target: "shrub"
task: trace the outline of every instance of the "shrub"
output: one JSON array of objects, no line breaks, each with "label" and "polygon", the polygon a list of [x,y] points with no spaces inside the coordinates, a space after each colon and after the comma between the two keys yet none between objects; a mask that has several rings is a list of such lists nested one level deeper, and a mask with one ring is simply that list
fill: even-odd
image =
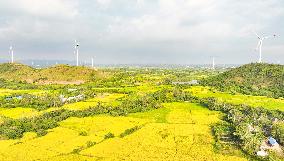
[{"label": "shrub", "polygon": [[104,136],[104,139],[108,139],[113,138],[115,137],[113,133],[110,132]]},{"label": "shrub", "polygon": [[278,123],[274,124],[272,128],[272,132],[271,132],[273,136],[274,137],[275,137],[278,142],[282,145],[284,145],[284,123]]},{"label": "shrub", "polygon": [[85,131],[82,131],[78,134],[81,136],[87,136],[89,134]]},{"label": "shrub", "polygon": [[97,143],[93,141],[89,141],[86,143],[87,147],[88,148],[89,148],[97,144]]},{"label": "shrub", "polygon": [[136,126],[135,127],[128,129],[127,129],[122,133],[118,136],[122,138],[124,137],[131,134],[140,129],[140,127]]}]

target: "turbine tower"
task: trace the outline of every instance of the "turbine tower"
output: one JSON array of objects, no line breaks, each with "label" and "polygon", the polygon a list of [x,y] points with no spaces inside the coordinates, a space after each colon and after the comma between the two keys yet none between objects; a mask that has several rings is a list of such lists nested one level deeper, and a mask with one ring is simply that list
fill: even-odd
[{"label": "turbine tower", "polygon": [[76,54],[76,66],[79,66],[79,42],[78,44],[77,40],[75,40],[75,49],[74,53]]},{"label": "turbine tower", "polygon": [[11,54],[11,63],[14,63],[14,56],[12,44],[9,49],[9,53]]},{"label": "turbine tower", "polygon": [[215,70],[215,57],[213,57],[212,62],[212,69]]},{"label": "turbine tower", "polygon": [[[254,32],[257,37],[259,40],[259,41],[255,50],[259,50],[259,58],[258,63],[262,63],[262,47],[264,39],[267,39],[272,37],[272,36],[260,36],[255,32]],[[276,37],[275,33],[273,36],[274,38]]]},{"label": "turbine tower", "polygon": [[91,61],[92,68],[94,68],[94,58],[92,58]]}]

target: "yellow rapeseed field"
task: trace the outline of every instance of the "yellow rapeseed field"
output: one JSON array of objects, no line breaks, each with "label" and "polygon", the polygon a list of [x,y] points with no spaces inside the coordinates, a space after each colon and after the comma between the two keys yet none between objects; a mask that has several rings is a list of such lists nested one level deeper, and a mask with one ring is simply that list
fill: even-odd
[{"label": "yellow rapeseed field", "polygon": [[[98,157],[104,160],[247,160],[239,156],[230,156],[214,153],[212,142],[214,141],[211,134],[210,124],[218,122],[219,113],[213,112],[203,108],[198,105],[186,103],[173,103],[171,104],[165,104],[166,108],[170,109],[170,111],[162,111],[166,113],[166,115],[162,115],[166,119],[162,119],[159,113],[150,112],[153,116],[158,122],[153,121],[154,119],[136,132],[123,138],[114,138],[92,147],[81,151],[80,154],[92,157]],[[134,117],[139,117],[137,113],[131,116]],[[148,114],[141,114],[147,118],[148,118]],[[164,120],[164,122],[160,121]]]},{"label": "yellow rapeseed field", "polygon": [[46,112],[54,111],[59,109],[63,109],[63,108],[71,110],[81,110],[96,106],[98,103],[99,102],[103,104],[110,104],[114,105],[119,104],[119,102],[115,100],[117,99],[125,96],[125,94],[119,94],[116,93],[112,94],[105,94],[99,95],[96,97],[92,99],[89,99],[85,101],[67,104],[62,107],[58,108],[57,107],[53,108],[50,108],[46,110],[40,111],[38,111],[32,108],[21,107],[13,108],[0,108],[0,116],[8,117],[11,118],[16,119],[20,118],[27,117],[37,116],[42,114]]},{"label": "yellow rapeseed field", "polygon": [[38,111],[34,109],[30,108],[24,108],[19,107],[15,108],[0,108],[0,117],[1,115],[3,116],[16,119],[18,118],[27,117],[33,116],[38,114]]},{"label": "yellow rapeseed field", "polygon": [[276,110],[280,110],[284,111],[284,99],[279,99],[269,98],[265,96],[255,96],[239,94],[232,95],[232,94],[222,92],[212,91],[209,90],[209,87],[198,86],[194,86],[186,90],[186,91],[190,91],[195,96],[204,98],[205,97],[214,97],[218,99],[219,101],[224,102],[235,104],[245,104],[254,107],[263,107],[269,109]]},{"label": "yellow rapeseed field", "polygon": [[[39,160],[59,161],[110,160],[186,160],[217,160],[236,161],[247,160],[240,155],[238,156],[227,155],[216,153],[213,148],[214,139],[211,133],[210,125],[219,121],[220,113],[211,111],[196,104],[186,103],[171,103],[164,104],[165,108],[155,110],[144,113],[138,113],[132,114],[126,117],[113,117],[106,115],[101,115],[93,117],[77,118],[70,118],[61,122],[59,127],[49,130],[47,135],[38,138],[35,133],[25,133],[23,138],[15,140],[0,140],[0,160],[7,161],[26,161]],[[120,135],[130,129],[136,127],[136,129],[124,136]],[[110,137],[105,137],[110,134],[114,135]]]},{"label": "yellow rapeseed field", "polygon": [[21,94],[26,93],[36,95],[42,94],[46,92],[47,92],[49,91],[41,90],[20,90],[4,89],[0,89],[0,96],[5,96],[13,94]]},{"label": "yellow rapeseed field", "polygon": [[87,101],[73,103],[64,105],[63,108],[69,109],[72,110],[81,110],[96,106],[98,103],[99,102],[105,104],[116,104],[116,102],[115,100],[117,99],[125,96],[125,94],[121,94],[115,93],[111,94],[105,93],[103,94],[101,94],[96,97],[95,98],[86,100]]},{"label": "yellow rapeseed field", "polygon": [[[25,161],[34,160],[55,160],[54,157],[57,158],[57,156],[63,157],[73,153],[74,149],[81,148],[81,147],[86,148],[88,142],[94,142],[99,143],[103,141],[106,134],[110,133],[110,132],[117,136],[122,133],[126,130],[136,125],[142,125],[146,123],[146,121],[142,119],[139,119],[123,117],[97,116],[99,117],[74,118],[70,118],[60,123],[60,127],[50,130],[49,130],[48,134],[42,137],[36,137],[36,135],[32,133],[26,133],[22,139],[12,140],[4,140],[0,141],[0,159],[10,161],[17,161],[21,160]],[[72,156],[76,158],[73,154]]]}]

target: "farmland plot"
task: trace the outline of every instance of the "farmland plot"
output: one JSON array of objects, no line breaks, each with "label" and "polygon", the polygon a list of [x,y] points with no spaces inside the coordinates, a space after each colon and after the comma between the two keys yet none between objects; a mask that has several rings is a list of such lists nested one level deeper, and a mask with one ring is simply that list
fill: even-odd
[{"label": "farmland plot", "polygon": [[0,141],[0,160],[23,160],[27,161],[32,160],[50,160],[54,161],[59,160],[246,160],[239,151],[233,155],[225,155],[214,151],[214,140],[211,131],[210,125],[219,121],[220,113],[210,111],[197,104],[185,103],[170,103],[164,104],[165,108],[158,109],[143,113],[135,113],[125,117],[113,117],[105,115],[101,115],[93,117],[77,118],[72,117],[60,123],[59,127],[49,130],[48,134],[39,138],[33,133],[26,133],[22,139],[12,140],[4,140]]}]

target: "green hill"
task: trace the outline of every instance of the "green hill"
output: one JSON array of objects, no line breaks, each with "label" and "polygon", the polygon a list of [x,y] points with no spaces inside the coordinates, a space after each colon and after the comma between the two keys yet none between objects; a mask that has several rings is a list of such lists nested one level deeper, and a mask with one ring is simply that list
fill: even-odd
[{"label": "green hill", "polygon": [[21,64],[17,64],[5,63],[4,64],[0,64],[0,78],[11,81],[24,81],[29,83],[50,84],[80,84],[85,82],[91,79],[92,76],[96,75],[97,71],[93,69],[86,67],[78,66],[80,67],[65,65],[57,65],[52,67],[41,69],[35,69],[29,66]]},{"label": "green hill", "polygon": [[17,64],[5,63],[4,64],[0,64],[0,78],[2,78],[6,80],[13,81],[28,81],[32,78],[36,77],[37,74],[36,69],[33,68],[26,65],[21,64]]},{"label": "green hill", "polygon": [[284,66],[280,65],[261,63],[251,63],[253,64],[248,64],[225,72],[216,76],[210,77],[201,81],[201,84],[214,87],[222,91],[237,92],[245,94],[257,95],[261,95],[278,98],[279,97],[284,97]]},{"label": "green hill", "polygon": [[39,73],[40,77],[38,82],[42,82],[49,83],[49,82],[54,83],[52,82],[59,84],[70,84],[68,83],[74,84],[78,84],[83,83],[86,81],[90,80],[91,77],[96,71],[92,69],[86,67],[78,66],[80,67],[75,66],[63,65],[58,65],[56,66],[55,66],[39,70]]}]

